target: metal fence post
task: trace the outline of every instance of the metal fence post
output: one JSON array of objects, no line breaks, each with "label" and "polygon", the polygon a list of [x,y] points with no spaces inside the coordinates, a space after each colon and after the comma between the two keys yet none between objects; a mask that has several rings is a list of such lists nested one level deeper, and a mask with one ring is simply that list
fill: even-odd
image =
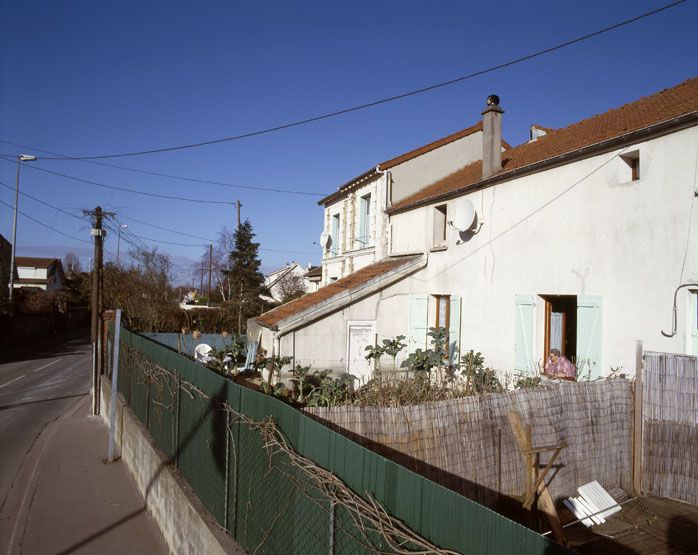
[{"label": "metal fence post", "polygon": [[119,355],[120,345],[121,309],[117,309],[116,313],[114,339],[112,348],[113,352],[112,375],[110,407],[110,423],[107,462],[111,463],[114,459],[114,443],[115,427],[116,399],[118,392]]},{"label": "metal fence post", "polygon": [[335,537],[335,508],[336,504],[333,500],[330,505],[329,518],[329,549],[328,551],[329,555],[334,555]]},{"label": "metal fence post", "polygon": [[633,430],[633,488],[636,496],[641,495],[642,487],[642,463],[643,441],[643,379],[643,342],[639,339],[636,343],[635,372],[634,409]]},{"label": "metal fence post", "polygon": [[176,372],[176,386],[175,401],[174,423],[175,427],[174,434],[174,463],[176,468],[178,468],[179,454],[179,441],[180,419],[180,403],[181,381],[181,374],[178,369]]},{"label": "metal fence post", "polygon": [[225,470],[224,515],[224,528],[228,530],[229,494],[229,476],[230,472],[229,465],[230,459],[229,455],[230,451],[230,412],[226,410],[226,422],[225,435],[226,439],[225,444]]}]

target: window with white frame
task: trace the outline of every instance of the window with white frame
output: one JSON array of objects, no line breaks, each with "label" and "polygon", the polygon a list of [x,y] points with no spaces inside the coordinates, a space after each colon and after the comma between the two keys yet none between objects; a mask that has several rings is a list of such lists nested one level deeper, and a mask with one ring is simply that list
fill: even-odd
[{"label": "window with white frame", "polygon": [[359,225],[356,239],[359,249],[368,246],[370,239],[370,213],[371,195],[370,193],[359,198]]},{"label": "window with white frame", "polygon": [[331,256],[337,256],[339,253],[339,244],[340,240],[339,236],[340,232],[340,214],[336,214],[332,216],[331,225],[331,241],[330,245],[329,250]]}]

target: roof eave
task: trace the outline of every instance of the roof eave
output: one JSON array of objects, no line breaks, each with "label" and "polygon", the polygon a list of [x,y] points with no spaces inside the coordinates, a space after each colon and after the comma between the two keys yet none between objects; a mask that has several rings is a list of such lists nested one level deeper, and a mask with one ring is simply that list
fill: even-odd
[{"label": "roof eave", "polygon": [[302,311],[282,319],[270,325],[259,319],[254,319],[258,325],[284,335],[341,308],[370,295],[426,266],[428,261],[428,254],[424,253],[421,257],[409,263],[400,266],[377,276],[365,283],[356,286],[343,293],[335,295]]},{"label": "roof eave", "polygon": [[322,206],[334,201],[348,193],[353,189],[359,186],[368,179],[378,174],[377,166],[357,176],[339,187],[338,190],[318,201],[318,205]]},{"label": "roof eave", "polygon": [[395,208],[390,208],[385,211],[390,215],[394,215],[428,205],[457,197],[464,193],[477,190],[524,175],[535,173],[541,170],[567,163],[574,160],[585,158],[591,155],[614,149],[621,145],[650,137],[664,135],[671,131],[689,127],[698,120],[698,110],[659,123],[565,153],[520,167],[507,172],[494,175],[471,184],[465,185],[454,190],[414,202],[410,204]]}]

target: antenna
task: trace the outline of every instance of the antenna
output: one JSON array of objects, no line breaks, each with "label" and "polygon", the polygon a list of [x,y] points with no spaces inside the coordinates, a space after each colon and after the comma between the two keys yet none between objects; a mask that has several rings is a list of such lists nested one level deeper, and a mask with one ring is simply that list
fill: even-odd
[{"label": "antenna", "polygon": [[322,248],[326,248],[329,246],[331,237],[328,233],[324,232],[323,232],[320,237],[320,245]]},{"label": "antenna", "polygon": [[455,214],[453,220],[448,222],[451,227],[462,233],[470,230],[474,223],[476,218],[476,212],[473,203],[469,199],[465,198],[455,202],[454,210]]}]

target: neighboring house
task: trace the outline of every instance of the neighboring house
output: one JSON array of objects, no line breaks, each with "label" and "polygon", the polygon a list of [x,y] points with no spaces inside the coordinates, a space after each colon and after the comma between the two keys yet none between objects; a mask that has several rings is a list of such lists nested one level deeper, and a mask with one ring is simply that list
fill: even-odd
[{"label": "neighboring house", "polygon": [[299,289],[303,291],[303,293],[311,291],[311,284],[306,275],[310,265],[306,268],[297,263],[292,261],[283,267],[265,275],[264,285],[269,291],[270,295],[262,295],[261,298],[268,303],[281,303],[287,295],[294,292]]},{"label": "neighboring house", "polygon": [[305,277],[308,283],[308,292],[311,293],[316,291],[320,288],[321,284],[322,276],[322,266],[314,266],[308,265],[308,270],[305,275]]},{"label": "neighboring house", "polygon": [[65,282],[65,277],[61,260],[57,258],[15,257],[15,263],[18,274],[18,279],[14,284],[15,288],[31,287],[38,288],[48,291],[57,291],[62,289]]},{"label": "neighboring house", "polygon": [[[424,184],[445,177],[461,167],[482,157],[482,122],[379,164],[339,187],[336,192],[317,202],[324,207],[324,225],[321,241],[323,252],[321,287],[389,255],[391,234],[385,210],[393,203],[400,201],[421,189]],[[500,141],[502,150],[510,146]]]},{"label": "neighboring house", "polygon": [[447,327],[453,360],[470,349],[482,352],[487,364],[501,372],[535,375],[552,347],[557,348],[577,364],[580,375],[596,378],[618,369],[634,374],[636,341],[643,340],[645,349],[698,355],[698,188],[698,78],[560,129],[532,126],[530,141],[502,152],[500,145],[503,110],[494,102],[484,110],[483,159],[465,165],[444,178],[425,182],[409,195],[394,195],[383,215],[391,232],[382,252],[384,258],[309,295],[250,320],[248,335],[279,356],[294,356],[297,363],[348,371],[365,379],[372,370],[363,357],[365,345],[401,334],[407,336],[410,352],[427,346],[427,329],[433,325]]},{"label": "neighboring house", "polygon": [[[12,250],[11,243],[5,239],[1,234],[0,236],[0,299],[5,299],[9,297],[9,291],[10,273]],[[16,270],[15,272],[15,280],[17,277]]]}]

